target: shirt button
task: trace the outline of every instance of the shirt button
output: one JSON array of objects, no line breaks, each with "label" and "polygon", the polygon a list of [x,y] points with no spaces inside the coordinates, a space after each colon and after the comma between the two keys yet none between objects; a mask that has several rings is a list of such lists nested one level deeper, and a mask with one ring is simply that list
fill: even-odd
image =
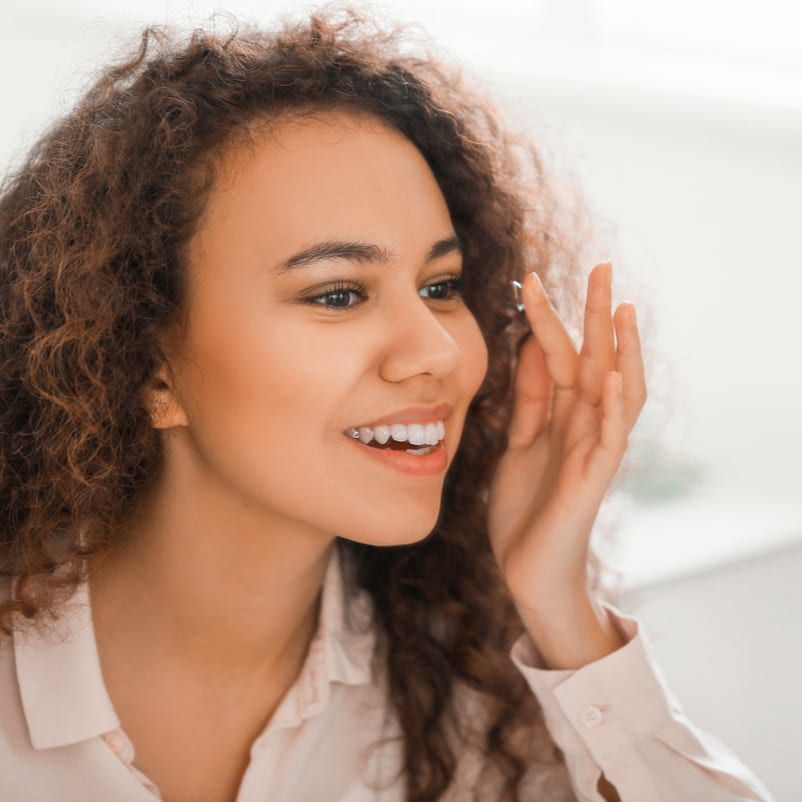
[{"label": "shirt button", "polygon": [[108,732],[103,735],[104,739],[112,749],[113,751],[117,752],[121,751],[121,744],[118,736],[116,732]]},{"label": "shirt button", "polygon": [[601,707],[595,705],[591,705],[580,714],[580,720],[583,725],[588,728],[597,726],[603,722],[605,717],[604,712]]},{"label": "shirt button", "polygon": [[127,761],[129,758],[128,752],[129,752],[127,740],[119,730],[116,730],[105,733],[103,737],[114,752],[122,759]]}]

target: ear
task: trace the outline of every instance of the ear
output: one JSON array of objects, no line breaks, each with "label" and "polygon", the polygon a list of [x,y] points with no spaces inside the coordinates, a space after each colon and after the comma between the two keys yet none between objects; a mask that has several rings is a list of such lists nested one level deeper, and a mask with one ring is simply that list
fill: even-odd
[{"label": "ear", "polygon": [[164,429],[176,426],[189,426],[188,419],[175,391],[175,383],[168,363],[163,363],[152,377],[145,391],[145,403],[150,412],[153,428]]}]

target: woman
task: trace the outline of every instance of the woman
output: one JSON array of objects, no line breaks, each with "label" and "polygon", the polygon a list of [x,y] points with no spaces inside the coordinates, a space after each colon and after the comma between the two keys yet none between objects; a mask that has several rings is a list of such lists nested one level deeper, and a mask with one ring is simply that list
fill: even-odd
[{"label": "woman", "polygon": [[[4,567],[0,772],[3,800],[309,801],[418,800],[769,800],[768,790],[725,746],[687,721],[660,674],[638,621],[595,596],[589,533],[647,395],[633,304],[611,309],[611,263],[599,263],[589,274],[581,353],[565,328],[582,307],[577,291],[566,292],[559,313],[548,297],[575,284],[580,270],[575,232],[561,231],[556,196],[533,145],[502,130],[490,105],[435,58],[403,54],[398,35],[355,11],[325,10],[271,32],[249,29],[224,37],[199,30],[185,43],[157,28],[145,29],[137,56],[105,70],[72,111],[45,133],[0,196],[3,559]],[[523,315],[516,312],[513,281],[522,282]]]}]

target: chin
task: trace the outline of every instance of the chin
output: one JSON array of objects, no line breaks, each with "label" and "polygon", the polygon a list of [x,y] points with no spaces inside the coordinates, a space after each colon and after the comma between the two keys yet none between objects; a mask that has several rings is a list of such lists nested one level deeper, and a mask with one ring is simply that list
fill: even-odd
[{"label": "chin", "polygon": [[378,537],[375,531],[364,537],[356,536],[352,534],[343,534],[339,536],[346,540],[380,548],[386,547],[411,545],[425,541],[433,532],[432,527],[425,532],[416,535],[414,530],[411,526],[409,529],[395,537],[388,533],[386,537]]}]

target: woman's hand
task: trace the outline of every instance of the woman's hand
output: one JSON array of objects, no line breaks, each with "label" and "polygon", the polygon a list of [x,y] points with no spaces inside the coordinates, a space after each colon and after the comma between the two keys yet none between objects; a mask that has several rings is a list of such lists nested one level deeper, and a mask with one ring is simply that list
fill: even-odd
[{"label": "woman's hand", "polygon": [[[534,273],[527,276],[522,289],[526,313],[534,334],[521,347],[515,380],[515,396],[508,447],[499,464],[489,492],[488,526],[492,547],[502,573],[519,609],[542,621],[580,607],[587,600],[586,571],[590,535],[602,501],[626,450],[629,436],[647,397],[634,304],[623,302],[611,316],[611,262],[601,262],[590,272],[584,322],[584,342],[579,353]],[[615,379],[621,374],[620,390]]]}]

